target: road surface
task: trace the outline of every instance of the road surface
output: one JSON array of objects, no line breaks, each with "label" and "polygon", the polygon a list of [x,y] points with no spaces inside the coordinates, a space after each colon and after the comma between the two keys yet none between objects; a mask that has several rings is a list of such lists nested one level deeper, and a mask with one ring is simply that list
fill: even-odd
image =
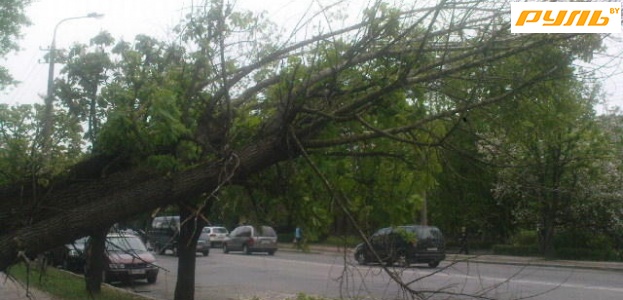
[{"label": "road surface", "polygon": [[[382,299],[407,299],[402,290],[379,265],[357,266],[350,256],[337,253],[329,254],[309,254],[281,251],[272,256],[261,254],[246,255],[239,253],[224,254],[218,249],[212,249],[208,257],[197,256],[196,299],[251,299],[255,297],[262,299],[282,299],[295,298],[298,293],[333,298]],[[477,295],[495,299],[516,299],[528,297],[534,299],[621,300],[623,296],[623,272],[619,271],[532,266],[517,266],[468,262],[451,263],[443,261],[439,268],[431,269],[423,265],[415,265],[408,268],[389,268],[415,291],[439,292],[430,299],[475,299],[466,295]],[[159,265],[163,268],[156,284],[152,285],[138,281],[131,285],[119,286],[140,294],[158,299],[172,299],[175,287],[177,264],[175,256],[157,256]]]}]

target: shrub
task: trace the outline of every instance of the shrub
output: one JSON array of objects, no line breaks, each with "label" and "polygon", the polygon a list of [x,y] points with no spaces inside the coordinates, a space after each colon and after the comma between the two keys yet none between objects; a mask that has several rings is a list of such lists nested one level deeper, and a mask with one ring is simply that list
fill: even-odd
[{"label": "shrub", "polygon": [[493,254],[502,255],[525,256],[539,256],[540,254],[538,246],[534,245],[503,245],[499,244],[492,246]]},{"label": "shrub", "polygon": [[334,246],[349,247],[353,247],[355,246],[362,241],[360,237],[352,235],[348,235],[350,236],[329,236],[323,243]]},{"label": "shrub", "polygon": [[567,249],[572,248],[588,248],[588,238],[585,233],[578,230],[574,231],[568,230],[570,231],[561,231],[557,233],[554,239],[554,244],[556,248],[560,249],[567,248]]},{"label": "shrub", "polygon": [[615,261],[619,260],[619,256],[617,252],[611,249],[596,249],[574,248],[557,248],[556,251],[556,258],[560,259],[579,260],[585,260],[608,261]]},{"label": "shrub", "polygon": [[294,233],[281,233],[279,234],[278,235],[278,242],[283,243],[292,243],[294,238]]},{"label": "shrub", "polygon": [[537,232],[534,230],[521,230],[510,239],[510,243],[511,245],[520,246],[529,246],[527,245],[533,246],[538,245],[538,239]]}]

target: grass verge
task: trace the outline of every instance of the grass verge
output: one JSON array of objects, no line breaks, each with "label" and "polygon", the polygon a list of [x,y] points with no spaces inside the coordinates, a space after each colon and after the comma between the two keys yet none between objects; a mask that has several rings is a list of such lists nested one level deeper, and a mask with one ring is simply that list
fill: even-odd
[{"label": "grass verge", "polygon": [[14,277],[24,285],[28,282],[31,286],[52,296],[56,299],[69,300],[82,300],[86,299],[103,300],[144,300],[148,298],[126,292],[106,285],[102,285],[102,291],[100,295],[91,296],[85,289],[85,283],[82,277],[51,267],[46,268],[43,272],[37,268],[32,268],[28,269],[24,263],[20,263],[11,267],[6,273]]}]

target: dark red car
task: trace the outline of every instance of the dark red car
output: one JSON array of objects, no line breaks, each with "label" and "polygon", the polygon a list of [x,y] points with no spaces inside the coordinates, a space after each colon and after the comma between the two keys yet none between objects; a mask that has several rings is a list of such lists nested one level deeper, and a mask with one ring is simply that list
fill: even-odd
[{"label": "dark red car", "polygon": [[106,266],[104,276],[104,282],[122,281],[127,282],[136,279],[146,279],[148,283],[156,283],[159,269],[155,264],[156,259],[147,249],[142,240],[137,236],[129,234],[119,233],[107,234],[106,243]]}]

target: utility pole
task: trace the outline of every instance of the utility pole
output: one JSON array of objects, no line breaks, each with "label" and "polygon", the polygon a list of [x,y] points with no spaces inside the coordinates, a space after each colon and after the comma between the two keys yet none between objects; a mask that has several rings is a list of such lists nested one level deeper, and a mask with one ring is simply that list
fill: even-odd
[{"label": "utility pole", "polygon": [[43,126],[41,134],[42,138],[41,150],[47,158],[45,153],[49,152],[53,130],[54,122],[53,104],[54,100],[54,68],[56,56],[56,36],[58,28],[61,24],[67,21],[88,18],[94,18],[99,19],[105,15],[93,12],[83,16],[71,17],[60,20],[55,26],[54,28],[52,41],[49,49],[49,53],[48,57],[49,61],[48,79],[47,86],[47,94],[44,101],[45,107],[44,113]]},{"label": "utility pole", "polygon": [[428,226],[428,217],[427,198],[427,194],[425,190],[422,194],[423,197],[421,198],[423,199],[422,208],[420,212],[420,225]]}]

